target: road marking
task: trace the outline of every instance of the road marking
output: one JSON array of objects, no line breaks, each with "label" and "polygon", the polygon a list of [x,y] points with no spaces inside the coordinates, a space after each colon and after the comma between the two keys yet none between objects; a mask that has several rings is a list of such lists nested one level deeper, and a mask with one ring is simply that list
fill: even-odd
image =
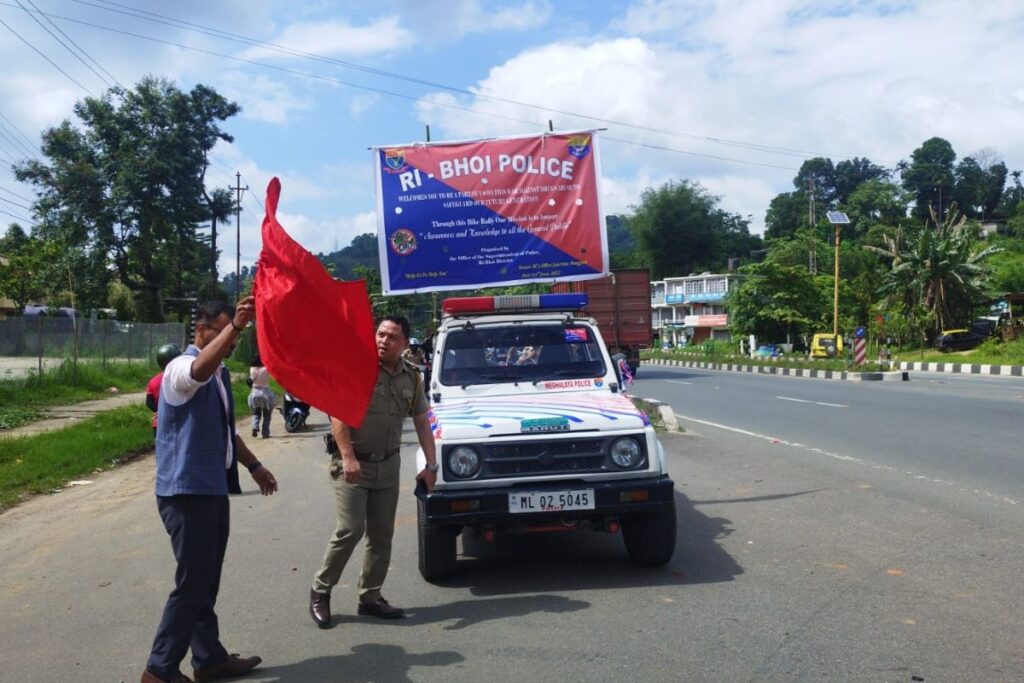
[{"label": "road marking", "polygon": [[691,382],[679,380],[664,380],[665,382],[670,383],[689,385],[690,385],[694,384]]},{"label": "road marking", "polygon": [[829,407],[845,408],[849,405],[824,402],[814,401],[782,396],[776,396],[777,399],[801,403],[804,403],[818,405]]},{"label": "road marking", "polygon": [[[824,456],[833,459],[869,467],[876,470],[883,470],[895,473],[901,473],[895,467],[871,463],[860,458],[831,452],[815,447],[731,426],[679,414],[676,415],[677,420],[684,420],[767,441],[773,444],[779,444]],[[955,486],[954,482],[922,475],[918,475],[912,471],[901,472],[915,480],[922,480],[932,484],[948,486]],[[973,493],[1001,502],[1016,506],[1018,501],[1009,497],[984,490],[973,489]],[[960,492],[967,492],[966,488],[960,487]]]}]

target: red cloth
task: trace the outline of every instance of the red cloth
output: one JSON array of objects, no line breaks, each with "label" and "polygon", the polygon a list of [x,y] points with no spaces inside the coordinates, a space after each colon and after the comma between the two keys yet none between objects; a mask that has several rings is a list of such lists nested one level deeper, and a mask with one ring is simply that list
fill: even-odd
[{"label": "red cloth", "polygon": [[281,186],[278,178],[273,178],[267,188],[265,217],[262,226],[263,245],[254,285],[257,336],[260,357],[270,374],[287,390],[311,405],[357,429],[361,424],[376,384],[378,365],[372,310],[364,281],[335,281],[319,261],[286,233],[275,217]]}]

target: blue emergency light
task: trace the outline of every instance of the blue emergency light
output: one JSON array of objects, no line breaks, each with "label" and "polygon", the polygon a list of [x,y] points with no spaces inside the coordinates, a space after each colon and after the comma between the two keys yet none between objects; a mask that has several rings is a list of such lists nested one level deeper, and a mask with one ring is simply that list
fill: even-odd
[{"label": "blue emergency light", "polygon": [[498,296],[449,298],[442,301],[442,312],[451,315],[489,313],[519,311],[573,311],[585,308],[588,303],[588,296],[584,293],[563,293],[555,294],[505,295]]}]

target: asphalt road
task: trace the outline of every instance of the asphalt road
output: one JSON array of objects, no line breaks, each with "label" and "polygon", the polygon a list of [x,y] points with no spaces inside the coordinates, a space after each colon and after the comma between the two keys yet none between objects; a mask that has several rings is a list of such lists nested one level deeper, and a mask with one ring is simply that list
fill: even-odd
[{"label": "asphalt road", "polygon": [[[334,594],[335,627],[319,631],[306,614],[308,587],[333,524],[333,504],[320,437],[325,424],[321,416],[305,434],[270,438],[253,443],[258,456],[277,474],[282,490],[270,499],[249,493],[232,499],[233,526],[218,609],[223,640],[231,652],[261,654],[266,662],[248,681],[793,681],[1024,681],[1021,568],[1024,557],[1020,506],[1006,499],[924,480],[858,451],[841,453],[689,421],[686,434],[664,437],[676,486],[679,533],[676,555],[666,568],[639,571],[628,563],[619,536],[567,533],[462,545],[459,576],[442,586],[426,584],[416,570],[411,432],[403,463],[407,484],[400,504],[395,553],[384,595],[410,612],[403,622],[381,622],[355,616],[357,552]],[[152,499],[152,458],[145,458],[82,486],[29,502],[0,516],[0,681],[138,681],[173,571],[170,550]],[[695,412],[714,389],[670,382],[725,382],[724,376],[704,380],[682,373],[661,377],[648,367],[637,387],[643,395],[685,388],[678,412]],[[771,393],[809,400],[815,391],[833,391],[774,378]],[[768,433],[772,423],[743,425]],[[820,434],[834,423],[818,416]],[[827,407],[789,402],[801,410]]]}]

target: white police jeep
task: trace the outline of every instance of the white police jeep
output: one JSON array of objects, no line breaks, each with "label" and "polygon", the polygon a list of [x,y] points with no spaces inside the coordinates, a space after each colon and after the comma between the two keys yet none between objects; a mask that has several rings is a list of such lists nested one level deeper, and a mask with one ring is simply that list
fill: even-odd
[{"label": "white police jeep", "polygon": [[[673,555],[676,536],[674,485],[668,475],[663,449],[648,419],[622,392],[621,382],[594,320],[573,314],[587,304],[585,293],[446,299],[443,304],[444,317],[437,330],[429,391],[432,402],[430,416],[440,469],[435,489],[430,493],[418,487],[419,570],[430,582],[450,576],[456,569],[456,537],[466,529],[492,540],[496,534],[587,529],[615,533],[621,528],[629,557],[636,565],[664,565]],[[417,455],[418,469],[426,465],[422,450]]]}]

